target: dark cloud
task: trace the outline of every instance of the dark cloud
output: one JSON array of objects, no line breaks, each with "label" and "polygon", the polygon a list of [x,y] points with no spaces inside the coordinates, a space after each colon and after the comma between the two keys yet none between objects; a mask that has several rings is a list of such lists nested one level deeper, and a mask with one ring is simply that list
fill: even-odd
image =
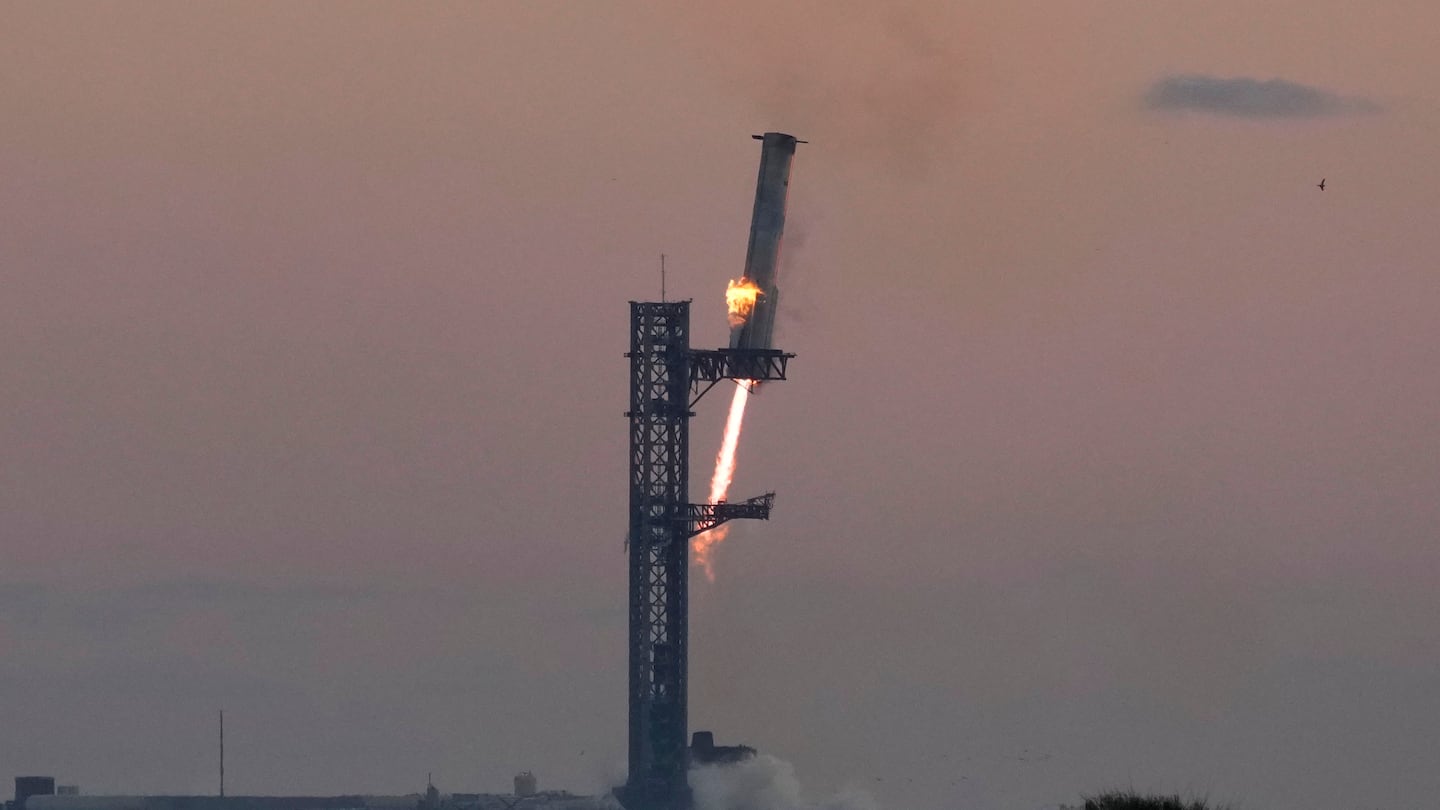
[{"label": "dark cloud", "polygon": [[1167,110],[1188,110],[1251,118],[1304,118],[1379,111],[1375,103],[1365,99],[1344,97],[1326,90],[1280,79],[1224,78],[1200,75],[1182,75],[1163,78],[1146,93],[1145,102],[1149,108]]}]

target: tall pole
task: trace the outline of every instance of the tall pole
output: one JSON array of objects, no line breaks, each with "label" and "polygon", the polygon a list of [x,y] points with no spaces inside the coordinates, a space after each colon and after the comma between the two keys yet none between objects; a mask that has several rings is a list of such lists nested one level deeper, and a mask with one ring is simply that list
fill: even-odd
[{"label": "tall pole", "polygon": [[225,773],[224,730],[224,712],[220,709],[219,715],[220,778],[219,789],[219,794],[222,799],[225,795]]}]

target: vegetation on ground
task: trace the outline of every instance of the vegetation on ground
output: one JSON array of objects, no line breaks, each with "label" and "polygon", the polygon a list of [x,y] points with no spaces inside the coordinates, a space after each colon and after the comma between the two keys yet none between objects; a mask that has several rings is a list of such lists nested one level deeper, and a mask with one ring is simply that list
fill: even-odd
[{"label": "vegetation on ground", "polygon": [[[1084,810],[1211,810],[1206,800],[1198,799],[1187,801],[1183,800],[1177,795],[1144,795],[1131,792],[1111,791],[1097,795],[1085,797]],[[1227,810],[1223,806],[1213,810]]]}]

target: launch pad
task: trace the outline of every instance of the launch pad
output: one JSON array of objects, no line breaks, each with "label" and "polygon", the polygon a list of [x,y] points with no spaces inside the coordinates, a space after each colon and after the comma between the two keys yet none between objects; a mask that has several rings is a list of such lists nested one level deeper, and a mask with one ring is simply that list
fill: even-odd
[{"label": "launch pad", "polygon": [[[690,348],[690,302],[630,302],[630,448],[629,500],[628,779],[616,793],[627,810],[688,810],[692,804],[688,778],[692,752],[688,746],[688,594],[691,538],[735,519],[769,520],[774,492],[735,503],[723,501],[723,488],[712,494],[713,503],[689,503],[689,423],[693,406],[722,379],[752,385],[785,379],[792,354],[773,348],[772,339],[779,290],[776,281],[791,163],[798,139],[783,133],[771,132],[755,137],[763,142],[744,274],[727,292],[743,293],[732,310],[729,348],[696,350]],[[698,736],[715,749],[708,733]]]}]

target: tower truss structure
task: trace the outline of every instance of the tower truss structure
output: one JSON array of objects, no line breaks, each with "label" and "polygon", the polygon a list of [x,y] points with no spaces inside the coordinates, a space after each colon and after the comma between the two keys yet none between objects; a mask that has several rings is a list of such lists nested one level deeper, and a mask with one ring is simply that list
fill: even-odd
[{"label": "tower truss structure", "polygon": [[627,810],[685,810],[690,806],[688,734],[688,631],[689,539],[731,519],[768,519],[775,493],[734,503],[698,504],[689,503],[689,422],[694,404],[721,379],[784,380],[790,355],[771,349],[690,350],[689,302],[631,302],[630,358],[629,530],[627,538],[629,577],[628,635],[629,765],[627,784],[617,792]]}]

